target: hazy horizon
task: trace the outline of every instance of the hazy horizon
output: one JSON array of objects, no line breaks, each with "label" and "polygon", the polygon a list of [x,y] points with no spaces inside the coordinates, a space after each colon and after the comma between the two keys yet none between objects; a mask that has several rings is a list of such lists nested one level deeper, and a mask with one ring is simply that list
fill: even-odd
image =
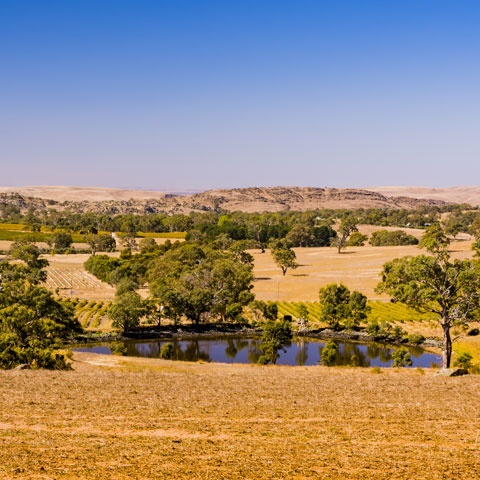
[{"label": "hazy horizon", "polygon": [[464,0],[449,4],[426,0],[422,2],[287,1],[193,2],[88,0],[81,2],[3,0],[0,5],[0,56],[3,74],[0,78],[0,161],[2,186],[55,185],[177,191],[260,186],[299,186],[367,188],[371,186],[422,186],[434,188],[474,185],[480,175],[480,144],[479,129],[480,85],[480,3]]}]

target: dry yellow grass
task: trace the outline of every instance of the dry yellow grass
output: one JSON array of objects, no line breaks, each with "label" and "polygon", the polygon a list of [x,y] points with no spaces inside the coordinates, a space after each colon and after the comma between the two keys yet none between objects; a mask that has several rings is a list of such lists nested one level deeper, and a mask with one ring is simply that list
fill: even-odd
[{"label": "dry yellow grass", "polygon": [[[301,266],[295,270],[291,270],[283,277],[280,270],[275,264],[269,251],[262,254],[259,250],[250,252],[254,255],[255,266],[254,271],[256,279],[254,286],[254,291],[259,299],[267,300],[300,301],[309,301],[318,300],[318,289],[330,283],[342,282],[350,288],[355,289],[365,294],[371,300],[388,298],[375,293],[374,289],[379,280],[379,274],[384,263],[398,257],[418,255],[425,252],[414,246],[386,247],[362,246],[364,247],[348,247],[344,253],[338,254],[335,248],[326,247],[318,248],[296,248],[297,261]],[[453,258],[466,258],[472,256],[471,241],[458,241],[452,243],[451,248]]]},{"label": "dry yellow grass", "polygon": [[[78,354],[74,372],[22,371],[0,372],[0,478],[5,479],[256,479],[412,479],[480,479],[480,461],[478,457],[480,393],[480,377],[438,378],[429,370],[423,376],[414,370],[386,371],[379,375],[372,374],[371,370],[315,367],[265,367],[241,365],[198,364]],[[85,362],[107,365],[102,367]]]}]

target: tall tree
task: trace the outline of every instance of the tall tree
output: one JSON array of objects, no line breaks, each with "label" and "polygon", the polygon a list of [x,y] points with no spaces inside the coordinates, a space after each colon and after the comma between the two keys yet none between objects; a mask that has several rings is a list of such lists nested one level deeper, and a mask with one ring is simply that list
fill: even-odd
[{"label": "tall tree", "polygon": [[287,247],[280,248],[274,248],[272,251],[272,256],[277,266],[281,268],[282,274],[284,277],[288,269],[296,269],[300,265],[296,261],[296,256],[295,252],[291,249]]},{"label": "tall tree", "polygon": [[448,249],[448,239],[440,226],[436,225],[427,230],[420,244],[428,251],[430,255],[421,255],[410,258],[398,258],[384,265],[382,273],[382,280],[377,287],[377,292],[383,292],[423,313],[430,313],[438,322],[443,332],[443,368],[449,368],[451,363],[452,347],[451,328],[457,325],[466,325],[479,317],[480,287],[480,262],[476,260],[451,260],[450,253]]},{"label": "tall tree", "polygon": [[346,248],[347,242],[350,235],[354,232],[358,231],[357,225],[358,221],[356,217],[350,214],[351,215],[345,215],[341,220],[339,227],[339,236],[334,238],[332,241],[332,245],[335,245],[337,248],[339,253]]}]

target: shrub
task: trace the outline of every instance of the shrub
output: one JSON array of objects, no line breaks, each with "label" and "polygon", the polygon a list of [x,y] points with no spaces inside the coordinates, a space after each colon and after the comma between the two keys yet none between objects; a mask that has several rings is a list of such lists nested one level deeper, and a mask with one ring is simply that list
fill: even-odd
[{"label": "shrub", "polygon": [[383,371],[380,367],[376,366],[371,369],[371,373],[376,374],[382,374],[383,372]]},{"label": "shrub", "polygon": [[477,328],[473,328],[466,334],[469,336],[478,336],[480,334],[480,330]]},{"label": "shrub", "polygon": [[463,352],[458,355],[456,359],[455,358],[454,366],[466,369],[470,369],[473,365],[472,364],[472,359],[473,359],[472,355],[467,352]]},{"label": "shrub", "polygon": [[389,246],[412,245],[417,245],[419,242],[417,238],[401,230],[391,231],[383,230],[373,232],[370,238],[369,243],[373,246]]},{"label": "shrub", "polygon": [[367,333],[376,339],[383,339],[392,336],[396,339],[398,334],[403,334],[403,330],[401,327],[397,327],[393,328],[391,324],[383,320],[379,324],[378,319],[374,318],[367,324]]},{"label": "shrub", "polygon": [[327,366],[331,366],[334,364],[338,350],[338,346],[337,345],[333,340],[329,340],[326,344],[321,353],[321,358],[322,364],[326,365]]},{"label": "shrub", "polygon": [[406,333],[404,329],[403,329],[398,325],[393,328],[392,336],[397,340],[401,340],[404,337],[405,333]]},{"label": "shrub", "polygon": [[110,345],[110,349],[112,354],[115,355],[126,356],[127,354],[127,347],[122,343],[115,343]]},{"label": "shrub", "polygon": [[262,341],[260,345],[260,349],[263,353],[257,362],[264,365],[270,363],[275,364],[279,356],[279,350],[285,350],[283,346],[290,341],[292,337],[292,331],[290,322],[287,321],[279,322],[268,321],[264,326],[263,330]]},{"label": "shrub", "polygon": [[161,348],[160,352],[159,357],[163,359],[170,360],[174,358],[174,353],[175,353],[173,344],[169,342],[169,343],[164,344]]},{"label": "shrub", "polygon": [[415,345],[418,345],[424,342],[425,341],[425,337],[423,335],[416,333],[412,333],[407,336],[408,343]]},{"label": "shrub", "polygon": [[348,246],[364,246],[365,242],[368,240],[368,236],[363,234],[359,232],[355,232],[353,233],[352,233],[348,240],[346,244]]},{"label": "shrub", "polygon": [[392,356],[393,362],[393,367],[400,367],[411,366],[412,364],[411,356],[407,349],[403,348],[396,349]]}]

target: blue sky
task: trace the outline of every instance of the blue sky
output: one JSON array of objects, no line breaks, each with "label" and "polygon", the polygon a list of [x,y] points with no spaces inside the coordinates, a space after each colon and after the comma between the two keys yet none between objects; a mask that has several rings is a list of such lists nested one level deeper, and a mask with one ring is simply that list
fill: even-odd
[{"label": "blue sky", "polygon": [[0,0],[0,185],[80,185],[161,189],[199,189],[250,186],[287,185],[333,186],[406,185],[447,186],[480,184],[480,3],[476,1],[264,0],[193,1],[97,0]]}]

